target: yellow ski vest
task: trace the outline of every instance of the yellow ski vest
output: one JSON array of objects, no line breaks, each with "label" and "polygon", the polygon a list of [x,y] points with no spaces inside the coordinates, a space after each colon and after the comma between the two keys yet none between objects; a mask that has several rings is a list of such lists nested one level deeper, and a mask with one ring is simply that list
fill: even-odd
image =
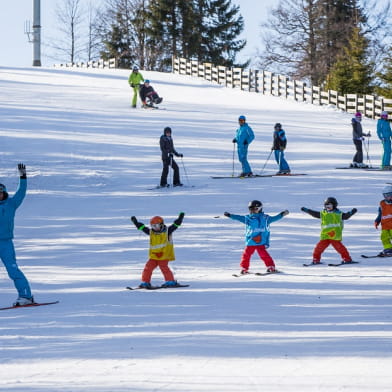
[{"label": "yellow ski vest", "polygon": [[342,240],[343,224],[342,216],[342,212],[339,211],[335,212],[320,211],[321,223],[321,228],[320,239],[325,240],[323,239],[338,240]]},{"label": "yellow ski vest", "polygon": [[157,233],[150,229],[150,241],[149,258],[155,260],[168,260],[170,261],[175,260],[174,248],[172,240],[168,235],[168,231],[166,230],[163,232]]}]

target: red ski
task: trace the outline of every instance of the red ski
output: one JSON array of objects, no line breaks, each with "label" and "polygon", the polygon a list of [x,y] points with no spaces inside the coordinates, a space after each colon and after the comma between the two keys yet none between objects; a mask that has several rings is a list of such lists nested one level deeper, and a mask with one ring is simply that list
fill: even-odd
[{"label": "red ski", "polygon": [[55,304],[59,303],[59,301],[54,301],[54,302],[36,303],[35,303],[24,305],[11,306],[7,307],[0,308],[0,310],[16,309],[20,308],[33,307],[41,306]]}]

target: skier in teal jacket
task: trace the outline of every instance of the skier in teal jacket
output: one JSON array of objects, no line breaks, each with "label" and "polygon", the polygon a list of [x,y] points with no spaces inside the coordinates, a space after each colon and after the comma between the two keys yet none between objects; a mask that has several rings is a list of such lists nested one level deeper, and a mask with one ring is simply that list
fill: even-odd
[{"label": "skier in teal jacket", "polygon": [[27,184],[26,168],[24,164],[20,163],[18,166],[20,177],[18,188],[13,197],[10,197],[4,184],[0,184],[0,257],[6,269],[9,276],[14,282],[14,284],[18,292],[18,298],[14,304],[15,305],[24,305],[34,303],[29,284],[24,274],[19,268],[17,264],[13,242],[14,221],[16,209],[21,205],[26,194]]},{"label": "skier in teal jacket", "polygon": [[388,120],[388,114],[385,110],[381,114],[381,118],[377,122],[377,134],[383,146],[383,152],[382,161],[381,165],[382,169],[390,169],[391,159],[391,141],[392,133],[389,121]]},{"label": "skier in teal jacket", "polygon": [[233,138],[233,143],[237,143],[238,158],[242,166],[242,170],[241,177],[252,176],[252,171],[247,159],[248,149],[249,144],[254,140],[254,134],[252,129],[246,122],[246,117],[242,115],[238,119],[239,123],[239,127],[236,131],[236,135],[234,139]]}]

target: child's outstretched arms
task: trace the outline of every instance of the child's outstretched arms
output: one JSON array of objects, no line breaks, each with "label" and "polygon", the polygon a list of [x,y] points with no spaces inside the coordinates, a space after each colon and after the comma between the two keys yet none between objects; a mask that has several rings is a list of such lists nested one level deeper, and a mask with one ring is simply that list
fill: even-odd
[{"label": "child's outstretched arms", "polygon": [[301,210],[316,218],[320,218],[320,216],[321,216],[319,211],[315,211],[307,208],[306,207],[302,207]]},{"label": "child's outstretched arms", "polygon": [[342,219],[345,220],[349,219],[352,216],[358,211],[356,210],[358,209],[354,208],[352,210],[342,214]]},{"label": "child's outstretched arms", "polygon": [[185,215],[185,213],[184,212],[180,212],[178,218],[174,221],[174,225],[177,227],[179,227],[182,223],[183,219]]},{"label": "child's outstretched arms", "polygon": [[142,229],[146,226],[142,223],[137,221],[137,219],[134,215],[133,217],[132,215],[131,220],[137,228],[139,230],[144,230]]}]

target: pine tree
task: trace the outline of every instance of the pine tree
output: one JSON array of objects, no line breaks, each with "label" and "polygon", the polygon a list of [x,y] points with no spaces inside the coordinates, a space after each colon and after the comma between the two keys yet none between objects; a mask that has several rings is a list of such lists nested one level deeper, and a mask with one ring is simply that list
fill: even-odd
[{"label": "pine tree", "polygon": [[212,0],[205,2],[205,8],[204,22],[202,26],[202,37],[201,44],[196,54],[199,61],[207,61],[219,65],[230,67],[235,65],[236,54],[243,49],[246,44],[246,40],[238,39],[238,37],[244,29],[244,22],[243,18],[239,13],[239,6],[232,5],[230,0]]},{"label": "pine tree", "polygon": [[327,77],[326,89],[336,90],[344,94],[353,93],[366,94],[370,94],[374,91],[374,87],[372,84],[374,63],[373,65],[368,59],[368,48],[369,42],[359,28],[355,28],[353,31],[352,36],[347,46],[342,51]]},{"label": "pine tree", "polygon": [[136,47],[134,37],[134,29],[132,25],[133,18],[136,1],[126,0],[110,0],[107,5],[107,9],[101,21],[101,35],[104,48],[100,52],[102,59],[116,58],[120,68],[129,68],[135,63],[136,59],[134,48]]},{"label": "pine tree", "polygon": [[376,89],[377,94],[386,98],[392,98],[392,55],[389,53],[392,53],[392,47],[390,47],[387,53],[386,57],[383,62],[384,66],[383,70],[378,74],[378,76],[380,80],[380,84]]}]

